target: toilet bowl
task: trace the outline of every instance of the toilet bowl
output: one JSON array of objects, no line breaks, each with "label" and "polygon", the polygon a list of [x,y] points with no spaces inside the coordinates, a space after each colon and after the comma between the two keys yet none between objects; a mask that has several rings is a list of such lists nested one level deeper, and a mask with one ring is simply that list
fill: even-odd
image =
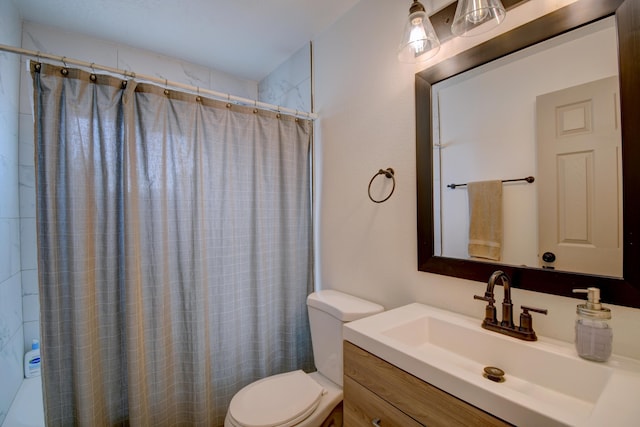
[{"label": "toilet bowl", "polygon": [[292,426],[301,427],[318,427],[331,413],[334,408],[342,401],[343,393],[342,388],[333,383],[317,372],[307,374],[302,371],[295,371],[271,376],[248,385],[237,393],[232,400],[225,421],[225,427],[288,427]]},{"label": "toilet bowl", "polygon": [[300,370],[271,376],[254,382],[241,389],[232,399],[225,418],[225,427],[320,427],[342,400],[342,324],[383,311],[383,306],[333,290],[324,290],[310,294],[307,300],[314,358],[318,372],[306,373]]}]

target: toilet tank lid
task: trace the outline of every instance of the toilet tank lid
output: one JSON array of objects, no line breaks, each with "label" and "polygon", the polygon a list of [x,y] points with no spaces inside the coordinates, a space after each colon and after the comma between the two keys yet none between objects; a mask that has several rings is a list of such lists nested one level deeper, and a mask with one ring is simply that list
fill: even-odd
[{"label": "toilet tank lid", "polygon": [[327,313],[341,321],[348,322],[372,315],[384,311],[384,307],[380,305],[357,297],[333,290],[322,290],[310,294],[307,299],[307,305]]}]

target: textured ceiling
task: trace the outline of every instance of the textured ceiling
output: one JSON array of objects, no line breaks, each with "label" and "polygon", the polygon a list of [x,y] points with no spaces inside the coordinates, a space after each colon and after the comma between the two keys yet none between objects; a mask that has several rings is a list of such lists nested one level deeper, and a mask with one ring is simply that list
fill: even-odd
[{"label": "textured ceiling", "polygon": [[[246,79],[259,81],[339,18],[356,4],[359,0],[13,0],[25,20],[49,25],[92,36],[149,50],[219,70]],[[64,51],[51,53],[64,55]]]}]

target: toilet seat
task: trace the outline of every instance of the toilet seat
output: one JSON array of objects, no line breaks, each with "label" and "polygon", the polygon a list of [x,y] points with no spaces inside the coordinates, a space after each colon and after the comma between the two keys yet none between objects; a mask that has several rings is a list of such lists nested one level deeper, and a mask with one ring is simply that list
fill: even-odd
[{"label": "toilet seat", "polygon": [[308,417],[316,410],[325,391],[323,387],[301,370],[271,376],[247,385],[234,396],[229,407],[229,414],[234,424],[243,427],[289,427],[294,426]]}]

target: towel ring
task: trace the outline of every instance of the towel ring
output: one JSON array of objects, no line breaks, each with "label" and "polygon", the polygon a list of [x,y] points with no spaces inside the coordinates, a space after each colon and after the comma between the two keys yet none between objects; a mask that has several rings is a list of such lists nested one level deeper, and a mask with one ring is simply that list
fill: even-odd
[{"label": "towel ring", "polygon": [[[393,193],[395,189],[396,183],[394,174],[394,170],[392,168],[388,168],[385,170],[380,169],[371,179],[369,183],[368,190],[368,195],[371,201],[375,203],[380,203],[384,202],[390,198]],[[375,200],[371,195],[371,186],[373,182],[378,175],[383,175],[387,178],[392,179],[393,183],[392,189],[388,196],[381,200]]]}]

